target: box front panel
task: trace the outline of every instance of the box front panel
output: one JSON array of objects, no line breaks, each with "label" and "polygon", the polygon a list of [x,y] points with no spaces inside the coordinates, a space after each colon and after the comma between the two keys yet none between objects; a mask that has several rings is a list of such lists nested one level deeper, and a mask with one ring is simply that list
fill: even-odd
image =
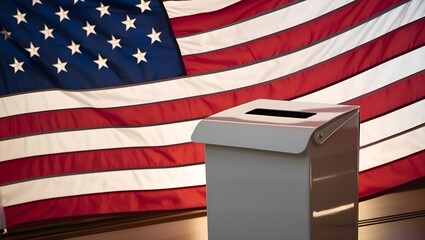
[{"label": "box front panel", "polygon": [[310,222],[309,215],[309,164],[305,154],[295,155],[267,151],[228,147],[213,145],[207,145],[206,152],[208,230],[209,240],[237,239],[254,239],[309,239],[309,226]]}]

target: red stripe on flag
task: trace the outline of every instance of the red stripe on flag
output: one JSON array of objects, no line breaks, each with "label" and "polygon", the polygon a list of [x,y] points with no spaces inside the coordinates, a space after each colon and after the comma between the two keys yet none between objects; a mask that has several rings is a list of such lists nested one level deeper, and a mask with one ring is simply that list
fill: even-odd
[{"label": "red stripe on flag", "polygon": [[245,0],[240,2],[236,3],[218,11],[214,12],[200,14],[184,17],[170,19],[175,36],[179,37],[211,30],[235,23],[263,13],[284,7],[290,3],[295,2],[295,0],[281,0],[267,1],[249,0]]},{"label": "red stripe on flag", "polygon": [[355,26],[372,17],[385,11],[401,2],[400,0],[386,1],[374,1],[362,0],[346,6],[312,21],[277,34],[238,46],[218,51],[208,53],[185,56],[183,58],[187,74],[190,75],[223,70],[230,67],[236,67],[242,65],[251,63],[262,59],[266,59],[299,49],[327,38],[343,30]]},{"label": "red stripe on flag", "polygon": [[203,163],[204,155],[204,145],[191,143],[165,147],[151,148],[106,149],[95,151],[77,152],[25,158],[0,163],[0,169],[14,169],[14,171],[0,171],[0,184],[8,184],[17,181],[23,181],[38,178],[82,173],[87,172],[97,172],[113,170],[138,169],[174,167]]},{"label": "red stripe on flag", "polygon": [[[8,225],[13,229],[24,223],[29,223],[34,224],[49,220],[65,218],[70,216],[77,217],[117,213],[121,214],[139,212],[166,211],[190,209],[205,208],[205,196],[206,194],[205,187],[201,186],[195,187],[154,191],[146,191],[124,192],[96,194],[53,199],[34,202],[8,207],[4,209]],[[51,209],[51,211],[34,211],[34,209]]]},{"label": "red stripe on flag", "polygon": [[383,88],[377,90],[359,98],[351,100],[343,104],[357,105],[361,107],[361,113],[360,117],[362,122],[367,121],[408,105],[425,98],[425,71],[422,71],[398,81]]},{"label": "red stripe on flag", "polygon": [[186,99],[152,104],[114,108],[103,109],[99,108],[67,109],[56,111],[34,113],[9,117],[5,118],[0,118],[0,138],[9,138],[32,134],[31,135],[49,132],[63,131],[83,129],[90,129],[110,127],[132,127],[156,125],[158,124],[176,122],[192,119],[202,118],[211,114],[211,109],[207,107],[206,109],[198,107],[192,111],[186,111],[194,107],[192,100]]},{"label": "red stripe on flag", "polygon": [[365,198],[371,196],[375,194],[401,185],[413,181],[411,180],[419,179],[425,177],[425,150],[379,167],[367,170],[360,173],[359,178],[359,198]]}]

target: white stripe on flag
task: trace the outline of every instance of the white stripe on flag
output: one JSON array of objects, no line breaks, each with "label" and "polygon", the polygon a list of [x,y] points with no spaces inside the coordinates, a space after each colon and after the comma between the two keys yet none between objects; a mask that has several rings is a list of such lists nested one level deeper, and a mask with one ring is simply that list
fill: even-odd
[{"label": "white stripe on flag", "polygon": [[[414,128],[424,123],[425,123],[425,114],[421,114],[425,109],[425,99],[382,116],[369,121],[365,122],[360,125],[361,138],[360,139],[360,146],[365,146],[400,133],[407,130]],[[421,140],[425,142],[425,138]]]},{"label": "white stripe on flag", "polygon": [[[354,0],[322,0],[320,1],[305,1],[280,10],[269,13],[256,18],[252,19],[233,25],[204,33],[185,37],[177,38],[177,41],[180,47],[182,55],[189,55],[212,51],[244,43],[288,29],[321,16],[330,12],[353,1]],[[255,29],[255,31],[246,31],[246,29]]]},{"label": "white stripe on flag", "polygon": [[209,1],[201,0],[187,0],[185,1],[164,1],[164,5],[166,9],[168,16],[171,18],[181,17],[186,16],[209,12],[216,11],[241,1],[242,0],[207,0]]},{"label": "white stripe on flag", "polygon": [[[19,158],[59,153],[103,149],[110,149],[128,147],[139,147],[164,146],[191,142],[191,134],[200,120],[189,121],[169,124],[132,128],[109,128],[62,132],[50,133],[24,137],[0,141],[0,162]],[[15,151],[10,151],[10,149],[15,149]]]},{"label": "white stripe on flag", "polygon": [[81,174],[46,178],[23,182],[2,186],[0,189],[2,193],[4,207],[40,200],[47,199],[79,195],[100,193],[128,191],[151,190],[171,189],[176,188],[205,185],[205,164],[171,168],[129,170],[102,172]]},{"label": "white stripe on flag", "polygon": [[425,127],[423,127],[412,131],[408,132],[404,134],[376,144],[367,147],[360,150],[359,171],[367,170],[399,159],[408,156],[424,149],[425,149]]},{"label": "white stripe on flag", "polygon": [[425,16],[425,1],[412,1],[388,12],[359,26],[332,38],[310,47],[285,56],[232,70],[217,73],[198,76],[180,78],[173,80],[122,88],[118,88],[107,90],[78,92],[62,91],[49,91],[25,94],[0,98],[0,107],[5,109],[0,113],[0,117],[4,117],[33,112],[63,109],[70,109],[86,107],[104,108],[143,104],[179,99],[231,90],[266,82],[293,73],[320,63],[375,39],[391,31],[421,18]]},{"label": "white stripe on flag", "polygon": [[310,102],[327,103],[332,104],[344,102],[366,94],[388,85],[406,77],[412,75],[425,69],[425,46],[388,61],[381,64],[353,77],[331,86],[304,96],[293,100],[297,101]]}]

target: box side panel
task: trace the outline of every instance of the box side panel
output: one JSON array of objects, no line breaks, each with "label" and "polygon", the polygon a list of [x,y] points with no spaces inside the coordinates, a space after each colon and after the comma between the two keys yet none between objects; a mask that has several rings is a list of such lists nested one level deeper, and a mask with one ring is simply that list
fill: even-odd
[{"label": "box side panel", "polygon": [[240,239],[248,240],[269,239],[309,239],[309,226],[310,222],[309,215],[309,164],[304,153],[299,155],[285,154],[276,152],[212,145],[207,145],[206,150],[207,202],[209,240]]},{"label": "box side panel", "polygon": [[358,233],[358,197],[357,199],[358,187],[359,129],[359,118],[357,114],[322,144],[319,145],[311,141],[309,148],[309,153],[311,157],[311,183],[312,187],[311,194],[311,239],[315,240],[322,239],[357,239]]}]

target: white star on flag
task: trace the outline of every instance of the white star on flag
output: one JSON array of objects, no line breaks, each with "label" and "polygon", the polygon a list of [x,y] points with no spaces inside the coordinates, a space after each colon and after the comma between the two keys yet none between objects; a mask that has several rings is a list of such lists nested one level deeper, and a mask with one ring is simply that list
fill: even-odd
[{"label": "white star on flag", "polygon": [[100,54],[98,54],[98,60],[94,60],[95,63],[98,64],[98,69],[99,71],[102,67],[109,68],[107,64],[106,63],[108,59],[106,58],[102,58]]},{"label": "white star on flag", "polygon": [[106,6],[102,4],[104,3],[100,3],[100,7],[95,8],[100,12],[100,17],[102,17],[106,14],[108,15],[112,15],[109,12],[108,8],[111,6]]},{"label": "white star on flag", "polygon": [[24,48],[30,53],[30,57],[36,56],[40,57],[39,53],[38,52],[38,51],[40,47],[35,47],[31,41],[30,43],[30,47],[28,48]]},{"label": "white star on flag", "polygon": [[13,64],[9,64],[13,69],[14,67],[14,73],[18,72],[16,71],[20,71],[24,72],[23,66],[24,62],[20,62],[16,60],[18,59],[14,58],[14,62]]},{"label": "white star on flag", "polygon": [[63,7],[60,7],[60,11],[55,13],[57,15],[60,17],[60,22],[62,22],[62,20],[66,19],[70,20],[70,18],[68,16],[69,10],[66,10],[66,11],[61,8]]},{"label": "white star on flag", "polygon": [[149,6],[149,5],[151,1],[149,1],[145,2],[144,0],[140,0],[140,4],[135,5],[139,8],[140,8],[141,12],[142,13],[147,10],[152,11],[150,7]]},{"label": "white star on flag", "polygon": [[137,53],[132,55],[136,58],[137,58],[137,63],[140,63],[140,61],[148,62],[147,61],[145,57],[146,53],[147,52],[141,52],[139,48],[137,48]]},{"label": "white star on flag", "polygon": [[92,32],[95,36],[97,34],[94,29],[96,26],[94,25],[90,25],[88,21],[86,21],[86,26],[82,28],[86,31],[87,35],[85,36],[89,36]]},{"label": "white star on flag", "polygon": [[152,28],[152,33],[147,35],[150,39],[151,37],[151,44],[152,44],[156,41],[161,42],[161,41],[159,37],[161,33],[162,32],[156,32],[154,28]]},{"label": "white star on flag", "polygon": [[20,9],[17,9],[17,14],[12,16],[17,19],[17,24],[20,24],[22,22],[28,23],[27,22],[25,18],[26,14],[27,13],[22,13],[18,10]]},{"label": "white star on flag", "polygon": [[112,45],[112,49],[114,49],[116,47],[122,48],[122,46],[120,44],[121,39],[116,39],[113,34],[112,36],[111,34],[112,38],[112,39],[108,41],[106,41]]},{"label": "white star on flag", "polygon": [[3,30],[1,32],[2,35],[3,33],[4,37],[5,40],[9,38],[12,39],[11,36],[11,34],[13,33],[9,32],[3,28]]},{"label": "white star on flag", "polygon": [[42,4],[41,0],[32,0],[32,6],[33,6],[38,3],[38,4]]},{"label": "white star on flag", "polygon": [[46,24],[44,24],[44,30],[39,31],[44,34],[45,39],[46,41],[49,37],[54,38],[53,34],[51,33],[55,30],[53,28],[51,29],[48,28]]},{"label": "white star on flag", "polygon": [[62,71],[68,72],[67,71],[65,67],[67,64],[67,62],[60,62],[62,61],[58,58],[57,57],[58,62],[55,64],[52,65],[57,68],[57,72],[58,74]]},{"label": "white star on flag", "polygon": [[134,24],[136,20],[136,18],[132,19],[127,15],[126,16],[126,20],[121,22],[126,26],[126,31],[127,31],[131,28],[137,29],[136,28]]},{"label": "white star on flag", "polygon": [[76,53],[80,53],[81,55],[81,52],[79,48],[80,48],[80,44],[77,44],[73,42],[75,41],[71,41],[71,45],[66,46],[72,51],[71,55],[74,55]]}]

